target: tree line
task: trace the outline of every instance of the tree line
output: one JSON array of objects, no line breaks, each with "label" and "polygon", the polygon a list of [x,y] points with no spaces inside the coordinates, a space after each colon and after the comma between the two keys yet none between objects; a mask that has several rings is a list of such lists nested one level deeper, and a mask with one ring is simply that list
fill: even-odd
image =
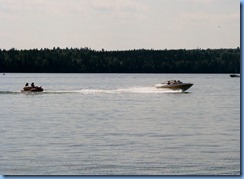
[{"label": "tree line", "polygon": [[87,48],[70,48],[62,49],[58,48],[48,49],[41,49],[19,50],[13,48],[8,50],[4,50],[0,49],[0,72],[31,73],[240,73],[240,48],[232,49],[207,49],[205,50],[201,49],[187,50],[183,49],[177,50],[150,50],[144,49],[120,51],[106,51],[104,50],[98,51]]}]

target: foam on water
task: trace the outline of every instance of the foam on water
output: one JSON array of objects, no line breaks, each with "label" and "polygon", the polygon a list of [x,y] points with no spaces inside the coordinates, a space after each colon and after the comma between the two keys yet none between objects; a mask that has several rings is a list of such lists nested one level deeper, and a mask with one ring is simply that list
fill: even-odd
[{"label": "foam on water", "polygon": [[133,93],[151,94],[156,93],[180,93],[183,91],[179,90],[175,91],[164,89],[157,89],[154,87],[131,87],[129,88],[108,89],[82,89],[78,91],[69,91],[74,93],[91,94],[99,94],[101,93],[114,94]]},{"label": "foam on water", "polygon": [[78,93],[87,95],[90,94],[126,94],[131,93],[144,94],[148,94],[175,93],[182,93],[182,91],[180,90],[161,89],[158,89],[152,86],[153,87],[131,87],[127,88],[109,89],[90,89],[72,90],[46,90],[43,92],[30,92],[32,93],[27,92],[15,91],[0,91],[0,94],[63,94]]},{"label": "foam on water", "polygon": [[131,87],[127,88],[109,89],[89,89],[73,90],[59,90],[55,91],[47,90],[42,93],[50,93],[54,94],[54,93],[58,94],[73,93],[90,94],[111,94],[136,93],[148,94],[159,93],[180,93],[183,91],[179,90],[173,90],[175,91],[168,89],[158,89],[154,87]]},{"label": "foam on water", "polygon": [[183,91],[180,90],[174,91],[167,89],[158,89],[154,87],[133,87],[129,88],[124,88],[113,90],[112,91],[112,92],[117,93],[141,93],[145,94],[158,93],[178,93]]}]

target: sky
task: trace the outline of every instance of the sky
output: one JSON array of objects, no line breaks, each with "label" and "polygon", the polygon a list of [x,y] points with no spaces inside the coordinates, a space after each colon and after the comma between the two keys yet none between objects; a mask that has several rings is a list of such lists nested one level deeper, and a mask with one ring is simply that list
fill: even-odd
[{"label": "sky", "polygon": [[51,48],[55,47],[66,48],[83,48],[87,47],[96,50],[118,50],[141,49],[194,49],[199,48],[203,49],[230,48],[235,48],[240,47],[240,0],[0,0],[0,49],[7,49],[14,48],[18,49]]}]

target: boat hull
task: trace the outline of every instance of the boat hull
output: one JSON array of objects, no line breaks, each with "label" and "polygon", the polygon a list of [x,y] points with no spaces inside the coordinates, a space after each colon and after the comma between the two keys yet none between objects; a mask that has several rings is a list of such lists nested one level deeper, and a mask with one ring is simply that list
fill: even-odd
[{"label": "boat hull", "polygon": [[24,87],[22,91],[23,92],[41,92],[45,90],[41,87],[32,87],[26,86],[28,87]]},{"label": "boat hull", "polygon": [[241,75],[231,74],[230,77],[235,78],[239,78],[240,76]]},{"label": "boat hull", "polygon": [[174,84],[166,85],[162,84],[156,85],[156,88],[175,90],[180,90],[185,91],[189,89],[193,84],[189,83],[184,83],[180,84]]}]

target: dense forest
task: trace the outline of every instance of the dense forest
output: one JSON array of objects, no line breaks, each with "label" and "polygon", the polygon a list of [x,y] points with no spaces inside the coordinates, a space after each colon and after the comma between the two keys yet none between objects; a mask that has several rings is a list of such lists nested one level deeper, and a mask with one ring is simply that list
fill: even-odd
[{"label": "dense forest", "polygon": [[123,51],[106,51],[104,50],[98,51],[87,48],[73,48],[59,49],[61,48],[45,49],[17,50],[13,48],[9,50],[4,50],[0,49],[0,72],[6,73],[9,72],[44,73],[240,73],[240,49],[207,49],[205,50],[201,49],[187,50],[183,49],[179,50],[148,50],[144,49]]}]

